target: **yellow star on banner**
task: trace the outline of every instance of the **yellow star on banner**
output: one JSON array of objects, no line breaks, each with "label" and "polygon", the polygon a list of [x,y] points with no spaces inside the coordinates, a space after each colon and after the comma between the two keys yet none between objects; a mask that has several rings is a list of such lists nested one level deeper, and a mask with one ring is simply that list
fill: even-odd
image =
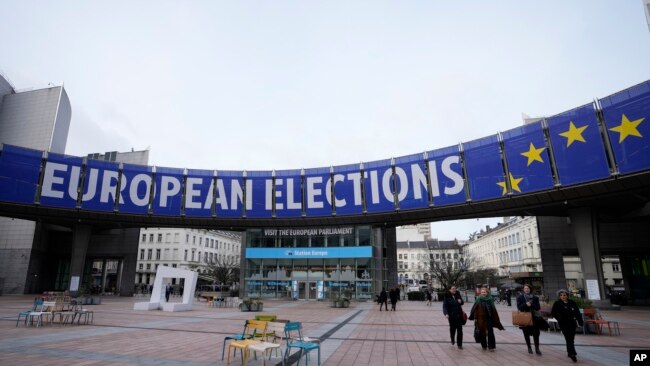
[{"label": "yellow star on banner", "polygon": [[567,147],[568,147],[575,141],[577,141],[586,142],[582,135],[583,131],[588,127],[587,125],[577,128],[576,127],[572,121],[570,121],[570,123],[569,130],[565,132],[559,134],[559,135],[567,138],[568,139],[567,143]]},{"label": "yellow star on banner", "polygon": [[620,134],[619,139],[619,143],[621,143],[625,140],[627,136],[632,136],[643,137],[637,129],[638,125],[643,122],[644,118],[640,118],[631,122],[623,113],[622,117],[622,121],[620,125],[609,129],[611,131],[617,132]]},{"label": "yellow star on banner", "polygon": [[[514,177],[511,172],[510,174],[509,172],[509,177],[511,188],[515,191],[521,193],[521,191],[519,187],[519,183],[524,179],[522,178],[514,178]],[[503,188],[502,195],[505,195],[507,192],[507,186],[505,181],[496,183],[499,186]]]},{"label": "yellow star on banner", "polygon": [[521,153],[521,155],[528,158],[527,162],[527,166],[531,165],[533,161],[537,161],[541,163],[543,163],[543,161],[541,157],[541,153],[547,148],[543,147],[538,149],[534,146],[532,142],[530,144],[529,150],[526,152]]}]

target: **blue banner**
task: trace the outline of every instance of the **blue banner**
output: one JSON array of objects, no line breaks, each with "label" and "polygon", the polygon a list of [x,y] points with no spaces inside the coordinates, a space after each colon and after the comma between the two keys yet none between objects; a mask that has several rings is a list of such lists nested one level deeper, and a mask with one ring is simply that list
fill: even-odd
[{"label": "blue banner", "polygon": [[183,186],[183,178],[184,170],[178,168],[160,167],[156,167],[154,184],[155,184],[154,194],[152,208],[154,214],[161,215],[180,215],[181,211],[181,207]]},{"label": "blue banner", "polygon": [[273,209],[272,205],[273,193],[273,182],[272,173],[269,171],[248,171],[246,180],[247,182],[247,188],[252,186],[252,192],[247,189],[246,194],[248,200],[248,195],[252,195],[252,207],[246,207],[246,217],[253,218],[268,218],[272,217]]},{"label": "blue banner", "polygon": [[336,215],[349,215],[362,214],[363,212],[360,165],[358,164],[352,164],[334,167],[334,199]]},{"label": "blue banner", "polygon": [[265,258],[274,259],[284,259],[289,258],[301,259],[308,258],[312,259],[333,258],[372,258],[372,246],[360,246],[358,247],[317,247],[295,248],[246,248],[246,258],[251,259]]},{"label": "blue banner", "polygon": [[423,208],[429,208],[429,194],[427,182],[425,163],[423,153],[411,155],[395,158],[395,178],[398,206],[400,210],[405,210]]},{"label": "blue banner", "polygon": [[213,215],[214,197],[214,171],[210,170],[206,170],[188,169],[186,180],[185,193],[185,215],[189,217],[209,217]]},{"label": "blue banner", "polygon": [[96,211],[114,211],[118,183],[119,171],[118,173],[119,164],[114,162],[102,161],[98,160],[88,159],[84,179],[84,184],[82,192],[82,199],[81,208]]},{"label": "blue banner", "polygon": [[427,152],[427,162],[432,194],[432,198],[434,206],[441,206],[465,203],[467,199],[465,192],[465,182],[463,176],[460,154],[458,145],[448,147]]},{"label": "blue banner", "polygon": [[295,217],[302,217],[302,207],[301,170],[285,170],[283,171],[276,171],[275,186],[275,199],[276,205],[275,207],[276,217],[280,218]]},{"label": "blue banner", "polygon": [[149,208],[152,180],[152,167],[132,164],[123,164],[120,188],[120,198],[118,208],[119,212],[137,214],[144,214],[148,213]]},{"label": "blue banner", "polygon": [[571,185],[608,177],[610,174],[606,156],[596,117],[596,113],[591,103],[549,118],[547,120],[552,150],[559,179],[561,185]]},{"label": "blue banner", "polygon": [[503,189],[506,183],[497,135],[494,135],[463,143],[464,151],[464,158],[468,181],[470,196],[473,201],[478,201],[487,199],[498,198],[503,195]]},{"label": "blue banner", "polygon": [[395,210],[395,204],[394,197],[392,168],[390,159],[364,163],[364,181],[366,208],[368,213],[391,212]]},{"label": "blue banner", "polygon": [[[502,132],[504,147],[512,194],[519,194],[526,193],[553,188],[554,184],[550,161],[549,153],[546,147],[544,132],[541,122],[524,125],[517,128]],[[504,186],[503,194],[507,193]]]},{"label": "blue banner", "polygon": [[218,171],[217,175],[216,198],[216,217],[235,218],[241,218],[243,214],[243,198],[244,186],[243,173],[240,171]]},{"label": "blue banner", "polygon": [[307,216],[313,217],[322,216],[332,216],[331,187],[330,168],[314,168],[312,169],[305,169],[304,182],[305,183],[304,192],[305,211]]},{"label": "blue banner", "polygon": [[650,82],[645,82],[636,86],[600,100],[608,134],[619,172],[623,174],[644,170],[650,168]]},{"label": "blue banner", "polygon": [[83,159],[79,157],[68,156],[54,153],[48,153],[47,160],[44,171],[40,202],[42,205],[67,208],[75,208],[77,203],[78,194],[78,190],[80,182],[80,175]]},{"label": "blue banner", "polygon": [[0,153],[0,200],[7,202],[11,202],[33,204],[35,198],[38,182],[43,152],[4,144]]}]

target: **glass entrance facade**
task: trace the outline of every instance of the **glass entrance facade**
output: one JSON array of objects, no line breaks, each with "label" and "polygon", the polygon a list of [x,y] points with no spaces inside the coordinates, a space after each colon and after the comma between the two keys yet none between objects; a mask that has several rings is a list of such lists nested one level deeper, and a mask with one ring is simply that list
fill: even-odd
[{"label": "glass entrance facade", "polygon": [[377,272],[377,264],[380,259],[373,257],[374,253],[383,253],[375,248],[378,244],[374,242],[371,227],[367,226],[351,227],[303,229],[249,229],[246,234],[246,250],[242,268],[244,276],[244,296],[249,297],[318,300],[332,299],[342,296],[352,299],[372,299],[375,293],[373,282]]}]

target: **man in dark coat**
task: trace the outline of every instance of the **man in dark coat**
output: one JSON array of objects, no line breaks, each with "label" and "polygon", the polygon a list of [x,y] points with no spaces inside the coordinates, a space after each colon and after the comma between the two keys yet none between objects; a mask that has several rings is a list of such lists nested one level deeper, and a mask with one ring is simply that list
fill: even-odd
[{"label": "man in dark coat", "polygon": [[396,289],[395,288],[391,288],[389,292],[389,296],[391,304],[391,311],[396,311],[396,304],[398,300],[398,293]]},{"label": "man in dark coat", "polygon": [[380,310],[381,312],[382,308],[382,305],[384,305],[387,312],[388,310],[387,305],[388,297],[385,288],[382,288],[382,290],[379,296]]}]

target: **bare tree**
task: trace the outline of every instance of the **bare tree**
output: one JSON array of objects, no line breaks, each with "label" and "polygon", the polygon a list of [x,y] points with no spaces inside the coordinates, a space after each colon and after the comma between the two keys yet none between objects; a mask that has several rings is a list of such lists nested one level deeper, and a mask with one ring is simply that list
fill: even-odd
[{"label": "bare tree", "polygon": [[457,259],[446,258],[437,260],[431,259],[429,262],[429,269],[431,276],[441,284],[445,290],[454,285],[459,285],[459,283],[463,281],[466,274],[471,265],[471,259],[467,254]]},{"label": "bare tree", "polygon": [[222,259],[216,258],[208,263],[191,266],[193,270],[200,269],[202,276],[206,277],[219,284],[225,284],[229,285],[238,282],[240,270],[240,263],[233,258],[231,259]]}]

